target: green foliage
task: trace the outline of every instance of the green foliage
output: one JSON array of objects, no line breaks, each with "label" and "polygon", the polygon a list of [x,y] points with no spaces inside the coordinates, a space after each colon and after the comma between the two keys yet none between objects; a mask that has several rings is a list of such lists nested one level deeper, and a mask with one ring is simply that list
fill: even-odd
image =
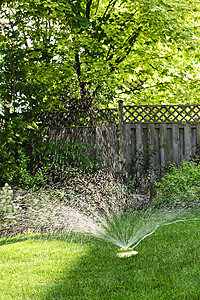
[{"label": "green foliage", "polygon": [[53,161],[56,166],[58,170],[62,170],[70,166],[75,168],[79,168],[83,171],[88,172],[99,169],[100,165],[99,163],[94,157],[90,156],[95,150],[95,148],[91,145],[84,143],[77,143],[75,142],[73,143],[65,141],[57,141],[56,143],[52,142],[50,142],[47,146],[47,150],[48,148],[46,155],[50,161],[54,160]]},{"label": "green foliage", "polygon": [[170,168],[170,172],[165,174],[163,178],[162,177],[162,182],[156,184],[157,186],[157,197],[153,200],[153,204],[157,207],[192,207],[199,206],[200,202],[200,165],[194,162],[183,162],[182,166],[178,167],[172,164]]},{"label": "green foliage", "polygon": [[0,137],[0,183],[1,187],[5,182],[10,183],[13,185],[17,184],[21,181],[23,181],[28,174],[28,163],[30,159],[29,152],[32,148],[31,141],[31,135],[38,134],[38,130],[37,126],[33,123],[24,120],[22,116],[18,114],[13,114],[7,113],[1,118]]},{"label": "green foliage", "polygon": [[33,165],[33,177],[31,177],[31,180],[28,185],[31,186],[35,185],[42,186],[47,185],[51,183],[62,183],[68,178],[79,176],[81,174],[92,173],[102,168],[101,164],[95,158],[92,154],[95,150],[93,146],[85,143],[72,143],[64,141],[57,141],[56,143],[50,142],[44,145],[44,149],[37,156],[33,157],[34,164]]},{"label": "green foliage", "polygon": [[149,104],[175,102],[184,103],[188,101],[197,102],[199,98],[198,84],[199,80],[199,56],[198,52],[199,36],[199,1],[188,0],[164,1],[143,0],[138,2],[126,1],[100,1],[96,0],[86,1],[76,1],[34,0],[10,1],[1,1],[0,15],[2,19],[2,24],[0,28],[0,73],[2,80],[0,84],[0,97],[14,103],[21,108],[34,111],[58,109],[68,106],[78,106],[82,108],[88,108],[96,104],[107,105],[121,97],[128,102],[143,104],[148,100]]},{"label": "green foliage", "polygon": [[44,130],[39,129],[34,120],[26,118],[23,114],[12,113],[10,110],[5,108],[0,120],[1,124],[0,131],[0,187],[7,183],[25,188],[36,186],[40,186],[54,182],[62,181],[68,177],[79,172],[92,172],[101,168],[99,163],[92,154],[96,151],[92,145],[73,143],[62,141],[46,143],[43,142],[44,138]]}]

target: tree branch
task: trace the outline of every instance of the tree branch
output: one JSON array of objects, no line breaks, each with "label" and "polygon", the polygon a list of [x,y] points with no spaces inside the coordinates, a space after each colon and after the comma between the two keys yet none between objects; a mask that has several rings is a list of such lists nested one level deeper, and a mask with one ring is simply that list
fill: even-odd
[{"label": "tree branch", "polygon": [[[118,57],[115,61],[115,65],[117,65],[121,63],[123,61],[124,61],[127,56],[128,56],[132,49],[132,47],[136,41],[136,40],[139,35],[142,28],[142,26],[140,26],[137,31],[138,32],[136,32],[125,41],[128,42],[129,46],[128,46],[124,48],[125,52],[125,55],[121,57]],[[112,73],[116,68],[116,67],[112,65],[111,69]],[[111,57],[112,59],[112,55],[111,55],[108,60],[110,60]],[[123,49],[122,47],[121,50]]]},{"label": "tree branch", "polygon": [[128,84],[132,87],[130,89],[123,92],[119,92],[118,94],[122,94],[131,93],[135,91],[145,90],[153,88],[159,86],[163,86],[167,85],[165,86],[172,84],[168,82],[160,82],[150,86],[145,86],[144,88],[143,83],[144,85],[145,81],[141,82],[139,79],[140,83],[136,83],[136,84],[135,88],[131,83]]},{"label": "tree branch", "polygon": [[[128,42],[130,46],[125,48],[126,52],[126,53],[123,57],[119,57],[115,60],[115,64],[117,65],[123,61],[127,56],[131,52],[132,48],[133,45],[139,35],[142,28],[142,26],[140,26],[137,31],[133,35],[128,38],[127,38],[126,42]],[[108,61],[112,59],[114,55],[114,54],[109,55],[112,48],[114,51],[114,46],[111,45],[109,49],[107,54],[106,61]],[[94,90],[92,94],[93,98],[94,98],[97,92],[101,86],[102,85],[98,85],[95,90]],[[111,64],[110,70],[112,71],[110,72],[114,72],[114,70],[118,67]]]},{"label": "tree branch", "polygon": [[98,11],[99,7],[99,0],[96,1],[98,1],[95,13],[94,13],[93,17],[95,17]]},{"label": "tree branch", "polygon": [[81,71],[80,64],[79,55],[78,50],[75,54],[75,67],[78,78],[79,82],[80,80],[81,75]]},{"label": "tree branch", "polygon": [[[24,38],[24,43],[26,47],[27,50],[28,48],[28,44],[25,31],[24,28],[25,27],[22,27],[22,31]],[[21,22],[20,25],[22,25]]]},{"label": "tree branch", "polygon": [[109,0],[111,1],[107,4],[109,5],[107,6],[102,18],[104,19],[110,7],[113,8],[111,7],[115,7],[114,6],[117,1],[118,0]]},{"label": "tree branch", "polygon": [[92,1],[94,0],[87,0],[86,7],[86,17],[89,21],[90,18],[90,16]]},{"label": "tree branch", "polygon": [[94,96],[90,95],[86,89],[86,86],[87,82],[82,81],[81,78],[81,62],[80,62],[78,50],[75,54],[75,63],[76,71],[78,78],[79,85],[80,89],[80,96],[82,101],[83,102],[78,104],[81,105],[83,109],[88,109],[90,107],[93,97]]}]

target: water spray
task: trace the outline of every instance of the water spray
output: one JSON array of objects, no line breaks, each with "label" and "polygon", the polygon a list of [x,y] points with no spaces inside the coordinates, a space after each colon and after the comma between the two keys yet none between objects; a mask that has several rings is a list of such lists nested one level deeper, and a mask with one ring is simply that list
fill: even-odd
[{"label": "water spray", "polygon": [[133,249],[139,245],[141,241],[150,236],[159,228],[157,227],[165,226],[173,224],[180,222],[191,221],[196,221],[200,220],[200,219],[196,218],[194,219],[188,219],[182,220],[182,219],[171,222],[166,223],[164,224],[160,224],[155,227],[153,231],[147,234],[140,239],[136,244],[131,247],[131,245],[127,247],[123,248],[120,248],[117,252],[117,256],[120,257],[129,257],[138,254],[138,252],[133,250]]}]

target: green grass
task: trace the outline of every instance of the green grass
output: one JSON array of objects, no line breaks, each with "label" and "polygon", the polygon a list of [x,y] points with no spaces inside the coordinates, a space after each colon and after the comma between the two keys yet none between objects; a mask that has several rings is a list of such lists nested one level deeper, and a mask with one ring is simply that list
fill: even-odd
[{"label": "green grass", "polygon": [[0,239],[0,300],[19,299],[116,299],[122,300],[127,299],[151,299],[200,299],[199,283],[200,273],[200,221],[188,221],[158,228],[153,235],[143,240],[137,247],[138,255],[127,258],[120,258],[116,256],[117,247],[107,243],[90,238],[84,237],[73,238],[58,234],[50,235],[27,235],[4,239]]}]

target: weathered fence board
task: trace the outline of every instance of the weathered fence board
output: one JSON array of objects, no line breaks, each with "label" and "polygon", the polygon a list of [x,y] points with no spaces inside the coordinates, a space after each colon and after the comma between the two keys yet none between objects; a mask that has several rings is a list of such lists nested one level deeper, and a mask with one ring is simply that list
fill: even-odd
[{"label": "weathered fence board", "polygon": [[162,171],[167,163],[168,154],[167,149],[168,140],[167,139],[167,124],[160,124],[160,143],[161,147],[160,152],[161,165],[161,169]]},{"label": "weathered fence board", "polygon": [[172,131],[172,139],[173,155],[173,161],[178,164],[179,162],[179,153],[178,148],[179,150],[178,146],[179,142],[179,128],[178,124],[173,124]]},{"label": "weathered fence board", "polygon": [[197,145],[200,145],[200,123],[197,123],[196,125],[197,135],[196,133],[197,139]]},{"label": "weathered fence board", "polygon": [[150,186],[155,179],[160,179],[169,166],[169,164],[173,162],[177,165],[184,161],[190,161],[195,155],[200,137],[200,133],[199,132],[200,128],[199,124],[161,123],[140,123],[134,124],[127,123],[123,124],[125,133],[123,138],[125,139],[125,163],[123,176],[127,176],[128,180],[129,180],[135,176],[136,171],[140,173],[148,171],[150,178]]},{"label": "weathered fence board", "polygon": [[[136,153],[135,153],[137,160],[137,171],[140,172],[142,167],[141,161],[143,152],[143,136],[142,125],[140,124],[136,124],[136,132],[135,130],[136,136],[135,135],[136,145]],[[126,125],[124,124],[124,126],[128,126]],[[129,168],[130,170],[130,167]]]},{"label": "weathered fence board", "polygon": [[[85,143],[93,145],[94,147],[90,154],[98,159],[106,166],[115,172],[121,172],[129,180],[135,176],[136,172],[141,173],[148,167],[153,178],[156,176],[151,172],[155,171],[160,177],[164,174],[165,170],[171,162],[178,164],[185,160],[188,161],[194,156],[200,140],[200,124],[193,124],[147,123],[136,123],[138,124],[124,123],[122,129],[123,137],[123,141],[120,145],[120,137],[118,125],[109,126],[87,127],[52,128],[48,130],[48,140],[56,142],[60,140],[65,140],[71,142]],[[123,168],[120,169],[120,161],[123,156],[124,162]]]},{"label": "weathered fence board", "polygon": [[191,142],[192,138],[191,140],[191,124],[187,124],[185,125],[184,126],[184,135],[185,151],[185,160],[188,161],[189,161],[192,155],[192,150],[191,152],[192,147]]}]

